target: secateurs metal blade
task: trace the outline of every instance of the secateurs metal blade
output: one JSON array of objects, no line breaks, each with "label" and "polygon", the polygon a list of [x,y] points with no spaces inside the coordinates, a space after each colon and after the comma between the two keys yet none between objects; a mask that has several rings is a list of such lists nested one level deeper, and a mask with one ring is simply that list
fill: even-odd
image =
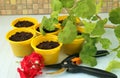
[{"label": "secateurs metal blade", "polygon": [[[65,70],[70,73],[84,73],[96,76],[100,78],[116,78],[118,77],[114,74],[110,72],[95,68],[83,66],[77,65],[77,63],[71,60],[77,57],[79,57],[79,54],[75,54],[71,55],[66,58],[60,63],[56,64],[48,65],[44,66],[47,68],[52,68],[56,69],[54,68],[61,69],[56,72],[52,72],[47,74],[55,74],[65,71]],[[97,51],[96,55],[93,57],[98,57],[107,55],[110,53],[108,51],[104,50],[100,50],[98,51]]]}]

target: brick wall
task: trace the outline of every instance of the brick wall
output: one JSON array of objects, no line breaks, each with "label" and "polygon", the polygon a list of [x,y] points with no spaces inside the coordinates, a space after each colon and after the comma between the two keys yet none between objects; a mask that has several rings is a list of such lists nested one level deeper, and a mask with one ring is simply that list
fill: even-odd
[{"label": "brick wall", "polygon": [[[28,14],[49,14],[51,12],[50,5],[50,0],[0,0],[0,15],[12,15],[13,13],[13,15]],[[112,8],[119,7],[120,7],[120,0],[104,0],[104,4],[101,10],[101,12],[109,12]],[[100,0],[96,0],[98,1]],[[64,14],[64,11],[63,12]]]}]

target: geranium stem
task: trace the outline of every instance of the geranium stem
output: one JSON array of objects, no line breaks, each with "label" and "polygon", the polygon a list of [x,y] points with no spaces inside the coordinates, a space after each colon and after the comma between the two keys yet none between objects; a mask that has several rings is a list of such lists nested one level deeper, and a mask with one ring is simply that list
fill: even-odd
[{"label": "geranium stem", "polygon": [[116,26],[108,24],[107,24],[103,27],[106,28],[110,28],[114,29]]}]

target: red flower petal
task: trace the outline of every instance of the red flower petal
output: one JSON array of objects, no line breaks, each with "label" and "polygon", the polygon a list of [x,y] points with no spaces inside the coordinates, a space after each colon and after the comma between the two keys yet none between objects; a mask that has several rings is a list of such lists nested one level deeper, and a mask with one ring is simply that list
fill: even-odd
[{"label": "red flower petal", "polygon": [[23,71],[19,68],[16,70],[19,72],[20,78],[27,78],[27,77]]},{"label": "red flower petal", "polygon": [[42,56],[41,55],[34,52],[30,55],[29,56],[25,56],[21,62],[21,67],[23,70],[23,71],[19,68],[17,69],[19,73],[21,78],[33,78],[37,75],[42,74],[42,73],[41,69],[42,70],[44,66],[44,60]]}]

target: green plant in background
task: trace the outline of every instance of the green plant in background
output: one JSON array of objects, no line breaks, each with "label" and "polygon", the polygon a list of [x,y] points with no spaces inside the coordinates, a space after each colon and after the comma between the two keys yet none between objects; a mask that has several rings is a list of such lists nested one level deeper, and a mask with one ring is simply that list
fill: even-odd
[{"label": "green plant in background", "polygon": [[106,69],[108,71],[112,71],[112,69],[115,69],[120,68],[120,62],[115,60],[111,61]]},{"label": "green plant in background", "polygon": [[[106,31],[104,27],[108,20],[108,18],[103,19],[101,18],[97,15],[100,11],[100,9],[102,5],[103,1],[101,0],[99,0],[99,3],[96,3],[96,0],[51,0],[51,7],[53,11],[52,12],[50,16],[50,18],[44,17],[43,18],[41,24],[40,30],[44,35],[45,33],[43,29],[46,29],[50,31],[54,30],[57,23],[58,24],[59,22],[58,17],[62,10],[65,9],[68,17],[64,20],[63,20],[62,24],[63,28],[58,35],[58,37],[59,41],[65,44],[71,43],[74,39],[78,38],[77,35],[77,26],[79,26],[79,24],[76,24],[76,18],[80,18],[84,26],[84,28],[85,32],[81,35],[85,40],[84,44],[83,45],[82,50],[80,52],[80,58],[82,59],[83,63],[93,66],[94,66],[98,63],[97,62],[95,57],[92,57],[96,54],[97,50],[96,44],[98,43],[102,43],[101,44],[104,49],[109,49],[111,43],[109,39],[103,37],[103,35]],[[117,24],[115,28],[115,34],[119,41],[120,41],[120,34],[119,36],[120,30],[120,12],[120,8],[118,8],[110,12],[110,16],[109,18],[112,23]],[[114,50],[118,52],[118,56],[120,57],[120,51],[119,49],[120,45],[116,48],[112,50]]]},{"label": "green plant in background", "polygon": [[[111,22],[112,23],[115,25],[114,30],[115,35],[117,38],[119,43],[117,47],[111,50],[117,52],[117,57],[120,58],[120,7],[117,8],[116,8],[112,10],[111,11],[109,14],[109,19]],[[107,68],[105,69],[108,71],[112,71],[112,69],[115,69],[120,68],[120,61],[112,60],[109,64]]]},{"label": "green plant in background", "polygon": [[115,25],[114,31],[115,35],[117,38],[119,42],[119,45],[114,49],[113,50],[113,51],[117,51],[118,54],[117,55],[120,59],[120,7],[112,10],[111,11],[109,14],[109,19],[111,22],[112,23]]}]

